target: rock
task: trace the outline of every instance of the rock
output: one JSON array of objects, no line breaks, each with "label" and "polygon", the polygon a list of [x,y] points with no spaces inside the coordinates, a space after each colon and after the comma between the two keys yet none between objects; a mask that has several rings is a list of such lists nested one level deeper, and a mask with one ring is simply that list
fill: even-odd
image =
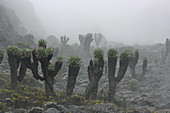
[{"label": "rock", "polygon": [[131,104],[135,104],[134,105],[138,104],[133,97],[132,100],[131,98],[129,103]]},{"label": "rock", "polygon": [[5,6],[0,4],[0,18],[1,16],[0,21],[0,38],[1,36],[0,41],[1,48],[2,47],[6,48],[8,45],[13,44],[14,44],[15,40],[16,38],[17,40],[17,36],[16,29],[14,29],[14,26],[12,24],[11,18],[12,19],[10,16],[13,15],[13,20],[15,18],[16,21],[20,19],[14,17],[15,16],[16,16],[14,11],[11,9]]},{"label": "rock", "polygon": [[57,105],[57,103],[55,102],[49,102],[45,104],[44,107],[44,111],[45,111],[51,108],[54,108],[59,111],[63,113],[68,112],[68,109],[62,105]]},{"label": "rock", "polygon": [[168,103],[167,104],[167,108],[170,109],[170,102]]},{"label": "rock", "polygon": [[155,106],[152,102],[147,99],[144,99],[143,101],[145,105],[152,106],[152,107]]},{"label": "rock", "polygon": [[141,97],[147,97],[147,95],[145,94],[141,94]]},{"label": "rock", "polygon": [[5,102],[7,107],[13,106],[12,105],[12,100],[10,98],[6,98],[4,101],[4,104]]},{"label": "rock", "polygon": [[87,110],[84,106],[80,106],[70,105],[69,108],[70,112],[73,113],[91,113],[91,112]]},{"label": "rock", "polygon": [[68,112],[68,109],[62,105],[57,105],[56,108],[63,113]]},{"label": "rock", "polygon": [[46,110],[50,108],[57,108],[57,103],[55,102],[49,102],[45,104],[44,107],[45,109],[43,110]]},{"label": "rock", "polygon": [[62,112],[61,112],[55,108],[49,108],[49,109],[43,112],[44,113],[64,113]]},{"label": "rock", "polygon": [[28,112],[31,113],[43,113],[43,108],[38,107],[34,107]]},{"label": "rock", "polygon": [[18,109],[17,109],[13,111],[5,112],[6,113],[28,113],[26,109],[20,108]]},{"label": "rock", "polygon": [[73,113],[114,113],[115,112],[122,113],[122,112],[116,105],[104,103],[105,104],[100,103],[98,104],[93,105],[89,106],[84,107],[86,106],[80,106],[70,105],[69,108],[70,112]]}]

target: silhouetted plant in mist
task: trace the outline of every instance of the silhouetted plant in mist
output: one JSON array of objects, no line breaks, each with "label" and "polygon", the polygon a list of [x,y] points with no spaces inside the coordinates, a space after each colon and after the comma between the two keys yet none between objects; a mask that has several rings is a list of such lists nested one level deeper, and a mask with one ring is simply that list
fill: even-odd
[{"label": "silhouetted plant in mist", "polygon": [[80,45],[83,46],[85,40],[85,36],[80,34],[79,37]]},{"label": "silhouetted plant in mist", "polygon": [[96,99],[98,90],[98,83],[101,78],[103,73],[104,61],[103,56],[104,58],[104,51],[101,49],[96,49],[94,52],[94,60],[90,60],[88,67],[88,77],[90,82],[87,87],[85,91],[85,98],[88,99]]},{"label": "silhouetted plant in mist", "polygon": [[138,78],[136,75],[135,68],[138,62],[139,57],[139,53],[137,49],[136,48],[135,55],[132,53],[130,59],[129,65],[131,73],[133,79],[143,80],[145,77],[147,65],[147,58],[145,57],[143,61],[142,70],[142,72],[140,76]]},{"label": "silhouetted plant in mist", "polygon": [[137,91],[138,80],[134,79],[129,80],[129,83],[128,83],[132,91]]},{"label": "silhouetted plant in mist", "polygon": [[103,37],[101,33],[97,33],[99,34],[95,33],[94,36],[95,41],[97,49],[98,47],[99,49],[99,45]]},{"label": "silhouetted plant in mist", "polygon": [[36,47],[36,43],[34,41],[34,35],[32,34],[28,34],[23,37],[25,38],[23,38],[25,43],[29,45],[33,48]]},{"label": "silhouetted plant in mist", "polygon": [[144,57],[142,69],[142,74],[140,76],[139,80],[143,80],[145,77],[145,76],[147,69],[147,57]]},{"label": "silhouetted plant in mist", "polygon": [[0,50],[0,64],[1,64],[4,57],[4,51],[2,50]]},{"label": "silhouetted plant in mist", "polygon": [[130,58],[129,66],[130,68],[132,78],[136,78],[136,74],[135,69],[136,65],[138,62],[139,57],[139,53],[137,49],[136,48],[135,53],[133,56],[133,52]]},{"label": "silhouetted plant in mist", "polygon": [[65,36],[61,36],[60,39],[61,44],[61,48],[59,54],[60,55],[63,53],[64,49],[67,44],[69,40],[69,38]]},{"label": "silhouetted plant in mist", "polygon": [[59,46],[59,40],[53,35],[49,35],[47,38],[47,42],[49,47],[51,47],[55,48]]},{"label": "silhouetted plant in mist", "polygon": [[69,67],[68,78],[66,91],[66,95],[69,96],[73,94],[74,89],[76,81],[79,71],[81,63],[81,58],[77,56],[72,56],[68,59]]},{"label": "silhouetted plant in mist", "polygon": [[166,60],[170,52],[170,43],[169,39],[166,39],[165,48],[165,53],[163,53],[162,58],[162,64],[165,64],[166,62]]},{"label": "silhouetted plant in mist", "polygon": [[116,91],[117,85],[122,79],[124,76],[126,72],[129,62],[130,56],[128,52],[129,51],[122,52],[120,55],[119,68],[118,72],[117,77],[115,77],[116,67],[117,62],[118,54],[117,50],[113,49],[109,49],[108,54],[107,52],[108,60],[108,74],[109,84],[109,88],[108,95],[109,101],[112,101]]},{"label": "silhouetted plant in mist", "polygon": [[93,38],[92,39],[93,35],[92,33],[88,33],[87,35],[83,36],[84,35],[79,35],[79,39],[80,43],[83,47],[83,51],[85,55],[85,56],[89,56],[90,54],[90,45],[94,39]]}]

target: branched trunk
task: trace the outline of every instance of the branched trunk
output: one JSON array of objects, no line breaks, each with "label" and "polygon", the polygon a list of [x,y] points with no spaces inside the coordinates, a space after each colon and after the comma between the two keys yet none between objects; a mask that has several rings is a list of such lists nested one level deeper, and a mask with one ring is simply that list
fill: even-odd
[{"label": "branched trunk", "polygon": [[1,64],[3,60],[3,56],[1,56],[0,59],[0,64]]},{"label": "branched trunk", "polygon": [[81,45],[82,47],[85,40],[85,37],[83,35],[79,35],[80,46]]},{"label": "branched trunk", "polygon": [[135,67],[130,67],[131,74],[132,78],[135,78],[136,80],[136,76]]},{"label": "branched trunk", "polygon": [[98,64],[93,64],[93,61],[91,60],[88,67],[88,74],[90,82],[87,87],[85,91],[85,98],[87,99],[91,98],[89,99],[96,99],[97,95],[98,87],[98,83],[102,76],[103,72],[104,62],[103,58],[100,58],[98,62]]},{"label": "branched trunk", "polygon": [[147,69],[147,59],[144,59],[143,64],[142,73],[140,77],[140,80],[143,80],[145,78],[145,74]]},{"label": "branched trunk", "polygon": [[16,56],[9,56],[8,58],[8,62],[10,67],[11,81],[11,85],[12,89],[15,89],[16,88],[18,83],[17,76],[17,60]]},{"label": "branched trunk", "polygon": [[101,41],[103,36],[102,35],[101,33],[96,34],[95,32],[94,36],[97,49],[98,47],[99,49],[99,45]]},{"label": "branched trunk", "polygon": [[96,81],[94,77],[92,80],[91,78],[91,80],[87,87],[85,91],[85,98],[88,99],[93,96],[90,95],[93,94],[94,89],[95,89],[98,84],[97,79]]},{"label": "branched trunk", "polygon": [[105,75],[107,75],[108,71],[108,64],[106,60],[104,67],[105,69]]},{"label": "branched trunk", "polygon": [[75,87],[76,80],[79,72],[80,67],[74,68],[70,66],[69,67],[69,72],[67,86],[66,91],[66,95],[69,96],[73,94],[74,87]]},{"label": "branched trunk", "polygon": [[120,66],[118,72],[118,76],[117,74],[116,80],[117,84],[121,81],[125,74],[129,63],[129,60],[123,60],[121,61],[120,59]]},{"label": "branched trunk", "polygon": [[21,62],[20,71],[19,72],[18,81],[20,82],[24,79],[26,72],[27,68],[25,63],[22,61]]},{"label": "branched trunk", "polygon": [[139,52],[137,51],[136,50],[135,55],[134,57],[130,59],[129,64],[130,69],[132,78],[135,78],[136,80],[136,76],[135,69],[136,65],[138,62],[139,56]]},{"label": "branched trunk", "polygon": [[116,81],[116,79],[115,74],[117,61],[117,57],[114,58],[110,57],[108,59],[108,72],[109,86],[109,93],[108,94],[109,100],[112,100],[115,94],[116,90],[116,84],[117,86]]},{"label": "branched trunk", "polygon": [[53,88],[54,81],[53,78],[48,75],[48,70],[49,62],[52,57],[53,56],[48,56],[48,57],[40,59],[39,60],[41,64],[41,68],[43,75],[43,76],[45,80],[45,84],[46,96],[48,97],[52,95],[53,94],[55,94]]},{"label": "branched trunk", "polygon": [[95,39],[92,38],[93,35],[91,34],[87,34],[87,36],[86,36],[83,44],[84,48],[83,50],[86,56],[89,56],[90,54],[90,46],[91,42]]},{"label": "branched trunk", "polygon": [[34,51],[33,53],[33,62],[31,62],[31,57],[25,58],[24,57],[23,61],[26,65],[27,68],[31,69],[32,72],[35,79],[43,81],[44,80],[46,80],[38,74],[38,59],[36,57]]},{"label": "branched trunk", "polygon": [[48,83],[46,84],[45,85],[46,88],[48,93],[48,96],[55,96],[54,90],[53,85],[54,87],[54,78],[58,73],[61,68],[62,64],[63,63],[56,62],[55,65],[55,70],[48,70],[48,78],[47,76],[48,80],[46,80],[50,82],[49,83],[50,87],[51,85],[52,91],[48,85]]}]

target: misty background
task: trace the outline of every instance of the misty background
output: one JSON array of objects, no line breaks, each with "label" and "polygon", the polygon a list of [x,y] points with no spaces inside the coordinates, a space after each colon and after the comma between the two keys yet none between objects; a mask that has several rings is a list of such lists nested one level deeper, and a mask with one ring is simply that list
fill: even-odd
[{"label": "misty background", "polygon": [[66,35],[70,38],[70,42],[78,42],[78,34],[85,34],[89,32],[93,33],[97,33],[101,32],[105,36],[108,41],[120,42],[128,44],[133,44],[137,43],[142,44],[151,44],[159,42],[164,42],[166,38],[170,38],[170,1],[168,0],[31,0],[35,9],[35,11],[42,23],[44,27],[46,35],[54,34],[58,38],[62,35]]}]

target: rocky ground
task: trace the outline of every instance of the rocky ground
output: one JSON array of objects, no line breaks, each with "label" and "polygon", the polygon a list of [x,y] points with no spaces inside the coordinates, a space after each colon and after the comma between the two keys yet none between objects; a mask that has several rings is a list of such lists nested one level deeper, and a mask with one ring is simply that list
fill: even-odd
[{"label": "rocky ground", "polygon": [[[132,91],[129,85],[129,80],[131,79],[129,69],[127,72],[125,76],[122,81],[118,84],[117,92],[116,93],[115,98],[117,101],[116,105],[126,108],[134,109],[132,108],[141,109],[149,109],[159,111],[157,110],[162,110],[166,109],[165,112],[170,112],[170,102],[170,76],[169,71],[167,66],[160,66],[160,67],[154,64],[153,65],[149,65],[145,79],[142,81],[138,81],[137,89],[136,91]],[[84,92],[87,85],[89,81],[87,75],[87,73],[83,73],[83,71],[80,71],[80,73],[78,77],[75,89],[75,94],[77,94],[80,92]],[[99,95],[102,96],[107,96],[108,84],[107,74],[106,76],[105,73],[99,83]],[[67,78],[67,72],[60,77],[59,76],[57,80],[56,78],[56,86],[54,86],[58,89],[65,90]],[[136,68],[141,68],[141,66],[140,66]]]},{"label": "rocky ground", "polygon": [[[114,104],[108,103],[99,103],[94,105],[86,106],[79,106],[75,105],[63,106],[52,102],[48,102],[44,107],[35,107],[28,109],[18,108],[20,109],[13,109],[11,112],[12,107],[9,107],[8,113],[42,113],[115,113],[123,113],[127,112],[136,113],[152,113],[153,111],[157,113],[170,113],[170,73],[169,66],[170,62],[163,65],[158,63],[154,63],[151,59],[148,65],[146,76],[144,80],[142,81],[138,81],[136,87],[137,85],[137,89],[136,91],[132,91],[130,86],[129,83],[130,78],[131,80],[129,68],[125,76],[122,80],[118,85],[116,93],[115,98]],[[74,94],[81,95],[83,94],[89,82],[87,72],[87,68],[86,66],[80,70],[77,80],[75,88]],[[108,85],[108,78],[106,74],[104,74],[99,82],[98,100],[99,99],[106,99],[107,97]],[[65,73],[59,74],[55,79],[55,90],[64,91],[65,91],[67,82],[67,76],[68,76],[67,72]],[[8,63],[4,61],[1,65],[0,68],[1,73],[6,73],[6,74],[10,79],[10,75]],[[141,66],[142,68],[140,61],[136,68],[136,73],[139,75],[141,72]],[[31,83],[37,83],[32,86],[40,87],[43,88],[43,82],[38,82],[35,80],[36,81]],[[30,76],[31,74],[29,71],[26,76]],[[118,64],[117,67],[118,69]]]}]

